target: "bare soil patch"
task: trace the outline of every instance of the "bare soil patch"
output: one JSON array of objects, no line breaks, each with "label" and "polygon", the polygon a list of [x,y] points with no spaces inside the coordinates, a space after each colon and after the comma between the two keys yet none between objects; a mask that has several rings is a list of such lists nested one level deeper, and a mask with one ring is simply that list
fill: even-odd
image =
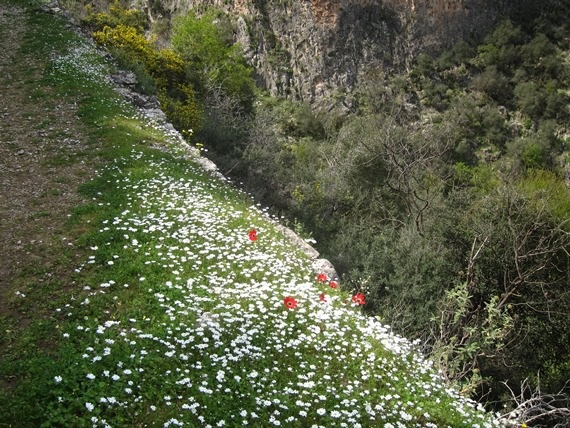
[{"label": "bare soil patch", "polygon": [[[21,49],[28,26],[25,9],[0,1],[0,262],[0,316],[10,320],[9,325],[24,327],[28,320],[39,315],[38,310],[46,304],[29,299],[46,284],[56,282],[64,288],[73,268],[63,259],[64,249],[73,245],[67,234],[66,223],[72,208],[82,201],[77,192],[78,185],[94,173],[93,168],[80,159],[87,149],[80,119],[76,116],[76,107],[72,100],[64,100],[53,95],[48,87],[39,83],[47,65],[47,58],[39,58],[33,54],[22,54]],[[4,333],[9,336],[10,330],[0,331],[0,340]],[[10,341],[6,337],[0,343]]]}]

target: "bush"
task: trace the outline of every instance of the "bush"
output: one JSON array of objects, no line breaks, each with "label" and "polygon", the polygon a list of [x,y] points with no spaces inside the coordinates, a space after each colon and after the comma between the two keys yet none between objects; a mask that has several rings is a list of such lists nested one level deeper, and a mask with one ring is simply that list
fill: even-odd
[{"label": "bush", "polygon": [[115,1],[109,8],[109,12],[92,13],[90,9],[87,9],[87,14],[82,23],[93,31],[100,31],[107,27],[113,28],[122,25],[135,29],[137,33],[142,33],[149,28],[149,24],[147,16],[143,11],[135,9],[126,9],[121,7],[118,1]]},{"label": "bush", "polygon": [[514,90],[515,99],[518,109],[531,118],[536,121],[544,114],[547,102],[547,95],[544,89],[536,83],[532,81],[517,84]]},{"label": "bush", "polygon": [[[159,91],[159,99],[161,107],[171,122],[178,130],[188,132],[192,131],[197,132],[202,128],[204,119],[203,108],[197,101],[195,92],[190,84],[179,84],[168,93],[164,90]],[[176,89],[176,92],[171,92]]]},{"label": "bush", "polygon": [[186,131],[190,129],[196,131],[203,126],[203,108],[192,85],[186,81],[184,70],[185,64],[181,57],[169,49],[158,50],[150,41],[135,28],[120,24],[115,27],[104,27],[103,30],[94,32],[93,36],[96,41],[110,49],[114,50],[123,63],[127,64],[128,68],[136,72],[138,81],[145,82],[150,88],[149,75],[152,79],[152,87],[156,88],[163,109],[169,119],[177,129]]},{"label": "bush", "polygon": [[184,63],[181,57],[176,54],[172,51],[167,49],[159,50],[154,47],[151,41],[147,40],[145,36],[139,33],[135,28],[127,26],[121,24],[114,28],[106,27],[101,31],[97,31],[93,33],[94,39],[99,43],[109,48],[121,51],[124,58],[129,60],[133,64],[143,64],[147,73],[154,78],[157,87],[168,92],[172,89],[176,91],[177,85],[183,82],[185,78],[184,73]]},{"label": "bush", "polygon": [[474,77],[471,83],[471,89],[484,93],[502,105],[509,105],[511,98],[511,92],[509,80],[502,72],[500,72],[496,66],[490,65],[485,68],[484,72]]},{"label": "bush", "polygon": [[538,64],[542,59],[547,57],[556,53],[556,49],[545,34],[539,33],[528,43],[521,47],[521,60],[528,64]]},{"label": "bush", "polygon": [[561,223],[566,230],[570,231],[570,194],[570,190],[556,173],[550,171],[538,170],[533,170],[519,184],[520,191],[536,204],[536,210],[542,209],[541,204],[545,203],[544,206],[555,221]]},{"label": "bush", "polygon": [[520,27],[514,25],[511,20],[507,19],[499,24],[495,30],[485,38],[485,43],[488,45],[493,45],[499,48],[522,44],[525,38],[525,34]]},{"label": "bush", "polygon": [[222,88],[229,96],[236,97],[244,107],[250,110],[255,87],[251,73],[251,68],[247,66],[242,54],[240,45],[228,44],[227,32],[217,24],[219,13],[211,9],[200,17],[191,10],[187,15],[179,17],[174,23],[172,41],[174,49],[185,61],[187,65],[187,72],[194,79],[200,82],[204,89],[211,88]]}]

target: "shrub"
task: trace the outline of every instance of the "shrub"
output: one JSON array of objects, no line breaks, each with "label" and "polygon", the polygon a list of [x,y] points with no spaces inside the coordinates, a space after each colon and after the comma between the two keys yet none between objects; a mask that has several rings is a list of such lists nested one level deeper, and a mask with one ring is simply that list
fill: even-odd
[{"label": "shrub", "polygon": [[120,24],[115,27],[105,27],[103,30],[94,32],[93,37],[99,43],[107,47],[121,50],[135,63],[139,63],[144,64],[151,76],[156,79],[158,86],[163,88],[168,86],[174,81],[180,81],[184,79],[184,63],[181,57],[176,54],[172,51],[167,49],[161,50],[156,49],[150,41],[133,27]]},{"label": "shrub", "polygon": [[110,5],[108,12],[93,13],[89,7],[87,10],[87,14],[82,23],[93,31],[100,31],[107,27],[115,27],[122,25],[130,27],[134,29],[139,33],[142,33],[149,28],[149,24],[147,16],[143,11],[135,9],[126,9],[121,7],[117,0]]},{"label": "shrub", "polygon": [[545,34],[539,33],[528,43],[521,47],[521,60],[529,64],[538,64],[542,59],[556,53],[556,49],[554,45],[553,45]]},{"label": "shrub", "polygon": [[504,47],[521,44],[524,40],[525,34],[520,27],[514,25],[511,21],[507,19],[499,24],[495,30],[485,38],[485,43],[496,46],[499,48]]},{"label": "shrub", "polygon": [[195,132],[202,128],[204,117],[202,106],[197,102],[195,92],[190,84],[179,84],[171,89],[177,92],[169,93],[163,90],[159,92],[159,99],[162,108],[169,119],[176,128],[182,131],[187,131],[191,130]]},{"label": "shrub", "polygon": [[547,154],[542,146],[535,142],[530,141],[522,150],[521,157],[524,166],[528,169],[536,169],[544,167],[548,158]]},{"label": "shrub", "polygon": [[423,53],[418,56],[416,60],[415,66],[411,73],[412,77],[427,77],[431,75],[434,69],[434,63],[433,59],[430,55]]},{"label": "shrub", "polygon": [[175,51],[186,61],[188,73],[201,83],[205,89],[221,87],[228,95],[238,98],[243,106],[250,108],[255,87],[251,73],[251,68],[247,66],[242,54],[240,46],[228,44],[227,32],[224,27],[217,25],[219,13],[211,9],[200,17],[191,10],[187,15],[179,17],[174,23],[172,41]]},{"label": "shrub", "polygon": [[521,83],[514,88],[515,101],[518,109],[536,121],[543,115],[546,108],[547,98],[546,91],[536,83],[532,81]]},{"label": "shrub", "polygon": [[485,93],[487,95],[491,98],[504,105],[509,105],[511,97],[511,92],[509,80],[502,72],[500,72],[496,66],[490,65],[485,68],[484,72],[476,76],[472,80],[471,85],[472,89]]},{"label": "shrub", "polygon": [[101,31],[96,31],[93,35],[94,39],[99,43],[118,52],[123,61],[131,64],[130,68],[137,73],[138,81],[145,81],[149,75],[153,79],[153,84],[157,89],[161,105],[167,116],[174,126],[181,130],[199,130],[203,124],[203,108],[199,102],[197,95],[192,85],[186,81],[184,70],[184,62],[180,56],[171,50],[167,49],[159,50],[148,40],[133,27],[120,24],[115,27],[106,27]]},{"label": "shrub", "polygon": [[570,200],[570,190],[555,172],[540,170],[533,170],[520,182],[519,187],[523,194],[527,195],[531,201],[535,201],[537,211],[542,208],[540,204],[545,203],[544,207],[557,222],[563,223],[563,227],[567,230],[570,231]]}]

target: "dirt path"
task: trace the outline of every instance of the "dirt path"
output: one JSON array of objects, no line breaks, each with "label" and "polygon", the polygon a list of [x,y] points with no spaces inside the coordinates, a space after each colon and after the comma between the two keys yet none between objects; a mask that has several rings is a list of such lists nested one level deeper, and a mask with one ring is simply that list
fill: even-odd
[{"label": "dirt path", "polygon": [[39,81],[47,65],[47,58],[39,58],[33,54],[23,54],[21,50],[28,36],[29,25],[25,9],[1,1],[0,6],[0,316],[15,318],[24,326],[27,318],[35,315],[25,313],[34,310],[34,304],[26,310],[14,303],[28,293],[50,281],[65,282],[66,272],[74,266],[62,266],[62,246],[68,246],[65,224],[71,209],[81,201],[77,191],[78,185],[94,173],[92,169],[78,160],[77,156],[86,150],[81,122],[76,116],[74,104],[68,100],[63,101],[54,95]]}]

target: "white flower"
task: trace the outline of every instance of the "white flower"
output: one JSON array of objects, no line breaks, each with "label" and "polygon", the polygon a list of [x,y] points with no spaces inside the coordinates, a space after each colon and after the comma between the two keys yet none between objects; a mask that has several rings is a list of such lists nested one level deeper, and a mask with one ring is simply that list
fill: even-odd
[{"label": "white flower", "polygon": [[91,380],[95,379],[96,376],[94,374],[90,373],[89,372],[86,376],[87,378]]},{"label": "white flower", "polygon": [[89,412],[93,411],[94,407],[93,403],[87,402],[86,401],[85,406]]},{"label": "white flower", "polygon": [[326,413],[326,409],[322,408],[320,408],[316,410],[317,414],[322,415],[324,415]]},{"label": "white flower", "polygon": [[62,382],[62,377],[60,376],[55,376],[54,379],[55,382],[58,383]]}]

